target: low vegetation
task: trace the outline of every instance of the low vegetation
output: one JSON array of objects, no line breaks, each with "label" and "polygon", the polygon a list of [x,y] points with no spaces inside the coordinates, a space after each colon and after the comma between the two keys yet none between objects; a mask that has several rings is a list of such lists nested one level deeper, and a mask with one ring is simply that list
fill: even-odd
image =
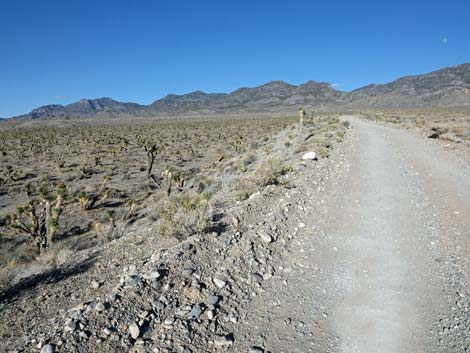
[{"label": "low vegetation", "polygon": [[391,124],[410,130],[416,130],[428,137],[470,146],[470,107],[462,107],[460,108],[445,108],[397,110],[373,111],[362,113],[362,116],[370,120]]},{"label": "low vegetation", "polygon": [[181,120],[167,121],[146,119],[87,120],[48,120],[29,123],[5,124],[0,128],[0,237],[1,266],[30,261],[39,255],[60,249],[71,252],[90,247],[121,237],[132,224],[149,221],[158,227],[156,236],[184,238],[193,234],[200,234],[210,230],[216,212],[233,202],[242,201],[268,185],[283,183],[282,176],[290,170],[286,150],[298,154],[313,149],[320,158],[327,158],[333,142],[342,140],[346,128],[334,114],[303,118],[302,135],[299,142],[298,117],[244,119]]}]

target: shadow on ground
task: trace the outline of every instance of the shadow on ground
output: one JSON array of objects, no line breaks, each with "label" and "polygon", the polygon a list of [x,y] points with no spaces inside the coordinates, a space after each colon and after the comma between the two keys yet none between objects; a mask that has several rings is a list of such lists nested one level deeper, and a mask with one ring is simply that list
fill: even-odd
[{"label": "shadow on ground", "polygon": [[42,285],[56,283],[61,281],[69,277],[85,272],[92,267],[96,260],[96,254],[94,256],[76,264],[67,266],[66,267],[50,269],[45,272],[33,275],[23,279],[9,288],[0,288],[0,304],[6,303],[12,301],[21,294],[26,291],[31,290],[38,286],[40,284]]}]

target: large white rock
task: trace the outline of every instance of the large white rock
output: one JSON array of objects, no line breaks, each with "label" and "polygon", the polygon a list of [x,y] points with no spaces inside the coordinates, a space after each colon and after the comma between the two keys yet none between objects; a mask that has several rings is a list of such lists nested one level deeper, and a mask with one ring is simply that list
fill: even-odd
[{"label": "large white rock", "polygon": [[313,152],[308,152],[302,155],[301,159],[304,160],[313,160],[317,157],[316,156],[315,152],[311,151]]},{"label": "large white rock", "polygon": [[129,327],[128,329],[131,336],[135,341],[139,336],[140,334],[140,329],[138,325],[136,323],[132,323]]}]

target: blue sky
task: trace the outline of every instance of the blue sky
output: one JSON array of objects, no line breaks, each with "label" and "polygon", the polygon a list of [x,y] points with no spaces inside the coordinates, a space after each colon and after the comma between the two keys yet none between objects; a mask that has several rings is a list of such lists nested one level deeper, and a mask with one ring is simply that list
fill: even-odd
[{"label": "blue sky", "polygon": [[250,0],[179,1],[143,0],[138,1],[38,0],[0,0],[0,117],[22,114],[44,104],[67,104],[82,98],[110,97],[117,100],[148,104],[169,93],[185,93],[195,90],[210,92],[228,92],[243,86],[253,86],[280,79],[297,85],[311,79],[334,83],[338,89],[349,90],[374,82],[383,83],[404,75],[426,72],[470,61],[470,1],[400,1],[262,1]]}]

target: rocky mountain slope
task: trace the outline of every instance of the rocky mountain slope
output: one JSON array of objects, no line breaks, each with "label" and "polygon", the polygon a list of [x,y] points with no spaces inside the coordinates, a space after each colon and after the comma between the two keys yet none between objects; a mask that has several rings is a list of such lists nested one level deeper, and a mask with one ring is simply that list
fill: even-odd
[{"label": "rocky mountain slope", "polygon": [[436,106],[455,106],[470,105],[470,63],[468,63],[435,71],[427,74],[404,77],[387,84],[373,84],[348,92],[336,90],[329,83],[310,81],[298,86],[281,81],[272,81],[254,88],[241,88],[230,93],[208,93],[197,91],[188,94],[178,95],[171,94],[148,105],[118,102],[109,98],[87,99],[65,106],[59,105],[49,105],[38,108],[21,117],[31,118],[54,117],[88,117],[141,116],[141,117],[197,113],[195,114],[254,112],[278,112],[289,111],[300,106],[318,110],[335,110],[369,108],[406,108]]},{"label": "rocky mountain slope", "polygon": [[349,106],[390,108],[399,107],[403,108],[414,107],[439,106],[457,106],[470,104],[470,64],[463,64],[458,66],[441,69],[427,74],[403,77],[387,84],[379,85],[373,84],[353,91],[348,95]]}]

